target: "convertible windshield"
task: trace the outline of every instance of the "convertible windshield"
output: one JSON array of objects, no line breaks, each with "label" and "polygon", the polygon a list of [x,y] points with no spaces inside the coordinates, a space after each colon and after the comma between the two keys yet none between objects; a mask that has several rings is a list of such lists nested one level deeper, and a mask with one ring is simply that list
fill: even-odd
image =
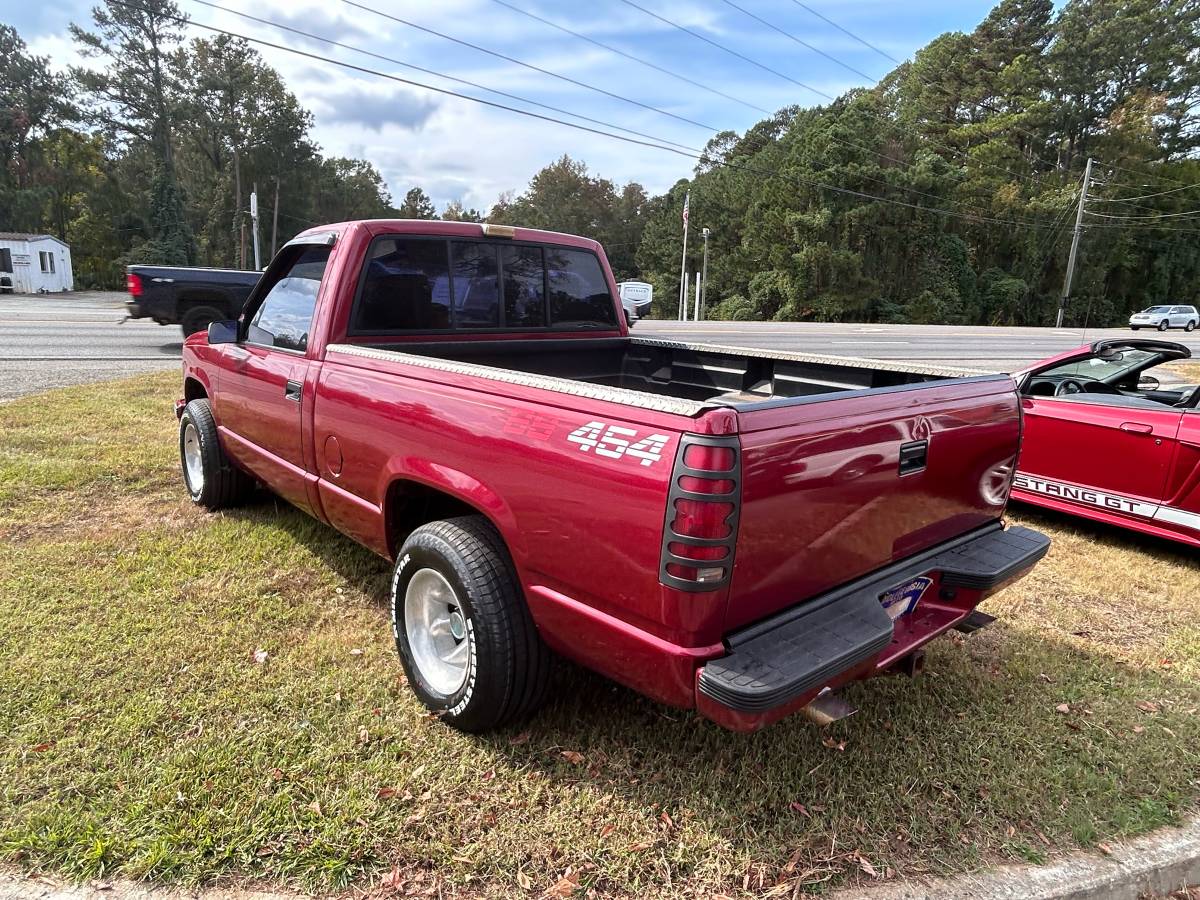
[{"label": "convertible windshield", "polygon": [[1042,372],[1039,376],[1065,376],[1110,382],[1119,381],[1122,374],[1138,368],[1159,355],[1157,352],[1130,348],[1131,349],[1113,351],[1104,358],[1094,356],[1080,360],[1075,360]]}]

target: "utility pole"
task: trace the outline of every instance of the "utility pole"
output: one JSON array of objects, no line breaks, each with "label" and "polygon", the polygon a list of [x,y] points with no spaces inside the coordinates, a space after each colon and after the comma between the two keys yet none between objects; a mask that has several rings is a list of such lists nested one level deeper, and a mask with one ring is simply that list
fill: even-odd
[{"label": "utility pole", "polygon": [[273,259],[276,253],[277,228],[279,205],[279,192],[280,188],[279,175],[274,176],[275,184],[275,188],[274,207],[272,225],[271,248],[271,258]]},{"label": "utility pole", "polygon": [[252,226],[254,265],[256,271],[261,271],[260,249],[259,240],[257,186],[256,181],[253,185],[250,197],[250,211]]},{"label": "utility pole", "polygon": [[706,317],[707,285],[708,241],[711,232],[708,227],[704,227],[702,231],[703,239],[703,258],[701,278],[701,292],[700,317]]},{"label": "utility pole", "polygon": [[685,200],[682,213],[683,229],[683,247],[681,255],[681,278],[679,298],[679,321],[686,321],[687,290],[686,277],[688,223],[690,199],[690,190],[685,195]]},{"label": "utility pole", "polygon": [[1089,156],[1087,160],[1080,196],[1075,227],[1067,265],[1062,293],[1056,319],[1056,327],[1060,329],[1063,325],[1065,308],[1071,289],[1078,248],[1082,232],[1083,218],[1091,176],[1092,160]]},{"label": "utility pole", "polygon": [[234,220],[235,238],[238,242],[238,268],[245,269],[245,236],[243,216],[241,205],[241,186],[239,152],[235,144],[233,151],[235,182],[235,211]]}]

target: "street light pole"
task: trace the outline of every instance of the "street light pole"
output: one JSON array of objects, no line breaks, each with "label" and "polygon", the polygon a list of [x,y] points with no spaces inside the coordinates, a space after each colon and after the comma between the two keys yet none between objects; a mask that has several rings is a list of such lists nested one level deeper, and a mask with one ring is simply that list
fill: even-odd
[{"label": "street light pole", "polygon": [[708,227],[704,227],[702,231],[703,239],[703,258],[701,278],[700,309],[700,318],[706,318],[707,284],[708,240],[711,232]]}]

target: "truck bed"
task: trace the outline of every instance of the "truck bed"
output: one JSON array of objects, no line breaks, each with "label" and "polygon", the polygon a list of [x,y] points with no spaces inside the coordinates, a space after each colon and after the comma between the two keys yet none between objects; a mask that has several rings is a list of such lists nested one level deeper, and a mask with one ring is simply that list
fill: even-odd
[{"label": "truck bed", "polygon": [[[514,373],[537,377],[537,386],[574,392],[567,384],[554,385],[551,380],[595,385],[677,401],[672,403],[653,402],[653,408],[692,416],[717,405],[748,411],[782,401],[819,400],[854,392],[903,388],[932,382],[981,376],[982,372],[911,364],[636,338],[573,338],[460,342],[416,342],[353,345],[353,350],[403,354],[409,362],[421,364],[420,358],[470,366],[472,374],[512,380]],[[615,392],[610,398],[639,406],[648,405]],[[351,349],[344,344],[333,349]]]}]

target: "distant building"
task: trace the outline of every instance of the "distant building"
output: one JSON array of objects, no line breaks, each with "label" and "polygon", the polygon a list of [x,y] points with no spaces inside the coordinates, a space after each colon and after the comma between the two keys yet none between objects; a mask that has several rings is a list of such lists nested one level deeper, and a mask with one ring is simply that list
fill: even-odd
[{"label": "distant building", "polygon": [[52,235],[8,232],[0,232],[0,285],[4,281],[6,275],[11,281],[12,290],[18,293],[60,292],[73,290],[73,279],[70,246]]}]

